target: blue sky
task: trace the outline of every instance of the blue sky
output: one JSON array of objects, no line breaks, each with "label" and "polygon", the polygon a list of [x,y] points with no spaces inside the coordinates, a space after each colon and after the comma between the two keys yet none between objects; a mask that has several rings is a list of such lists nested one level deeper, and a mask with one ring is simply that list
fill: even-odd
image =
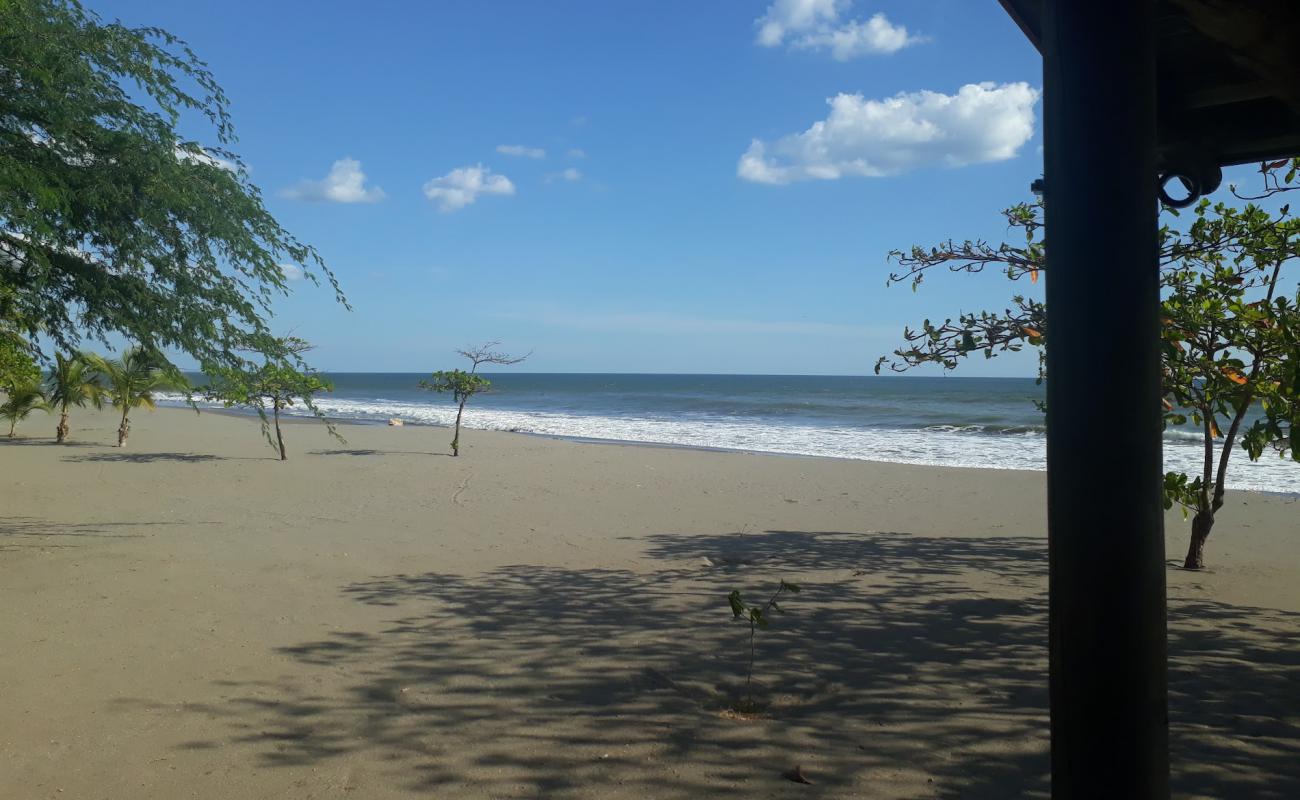
[{"label": "blue sky", "polygon": [[[993,0],[640,2],[279,2],[100,0],[89,4],[106,18],[164,27],[188,41],[211,67],[231,98],[241,152],[273,213],[292,231],[318,248],[339,277],[355,311],[335,307],[328,292],[301,281],[279,306],[276,325],[317,342],[316,364],[331,370],[420,371],[452,366],[452,348],[487,339],[533,354],[530,371],[585,371],[861,374],[898,343],[903,325],[1006,302],[1012,290],[1001,276],[944,276],[913,295],[905,285],[886,289],[887,250],[952,238],[1004,236],[997,210],[1027,197],[1027,184],[1041,173],[1038,57]],[[1026,354],[963,367],[967,375],[1031,375],[1035,358]]]}]

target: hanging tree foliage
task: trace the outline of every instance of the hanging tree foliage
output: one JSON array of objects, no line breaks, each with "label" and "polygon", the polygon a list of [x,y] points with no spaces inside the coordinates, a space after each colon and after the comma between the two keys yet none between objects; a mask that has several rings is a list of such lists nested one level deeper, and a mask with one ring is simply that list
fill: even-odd
[{"label": "hanging tree foliage", "polygon": [[[313,248],[298,241],[269,214],[239,157],[228,148],[236,142],[226,97],[205,64],[180,40],[159,28],[131,28],[103,21],[74,0],[6,0],[0,4],[0,294],[10,293],[4,316],[31,338],[38,332],[62,351],[74,352],[82,338],[117,333],[155,353],[171,347],[191,355],[204,370],[238,363],[232,343],[248,333],[264,335],[273,297],[288,291],[281,263],[294,263],[313,282],[323,275],[346,306],[335,280]],[[215,138],[215,146],[204,146],[181,132],[188,125],[202,126]]]},{"label": "hanging tree foliage", "polygon": [[[1203,199],[1194,208],[1189,226],[1163,225],[1160,231],[1159,269],[1162,292],[1162,354],[1165,425],[1196,425],[1204,452],[1201,468],[1194,476],[1170,471],[1164,481],[1166,508],[1179,503],[1194,516],[1186,568],[1203,567],[1205,543],[1223,502],[1230,458],[1238,446],[1254,461],[1271,454],[1300,460],[1293,436],[1300,428],[1300,303],[1296,267],[1300,260],[1300,222],[1285,205],[1272,212],[1250,202],[1241,209]],[[876,373],[885,367],[901,372],[927,363],[951,369],[973,353],[989,358],[1029,346],[1038,348],[1040,381],[1044,375],[1043,347],[1050,333],[1048,311],[1042,302],[1017,292],[1004,310],[967,312],[939,322],[926,319],[918,329],[904,329],[905,346],[877,361]],[[1000,269],[1012,282],[1036,282],[1047,267],[1040,203],[1021,204],[1003,212],[1010,227],[1023,233],[1025,244],[970,240],[890,253],[902,269],[890,275],[888,283],[909,281],[915,291],[935,268],[976,274],[988,268]],[[1294,189],[1297,161],[1264,165],[1266,197]],[[1098,324],[1123,324],[1123,320],[1098,320]]]}]

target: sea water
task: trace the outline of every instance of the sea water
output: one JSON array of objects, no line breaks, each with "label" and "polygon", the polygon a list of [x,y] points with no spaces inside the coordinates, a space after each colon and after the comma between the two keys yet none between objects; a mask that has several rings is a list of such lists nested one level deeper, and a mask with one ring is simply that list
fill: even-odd
[{"label": "sea water", "polygon": [[[1045,468],[1044,418],[1033,402],[1044,398],[1043,388],[1032,379],[892,376],[826,376],[490,373],[492,392],[474,397],[462,421],[465,427],[568,437],[954,467],[1041,470]],[[342,420],[384,422],[395,417],[407,424],[450,425],[456,412],[450,397],[419,390],[419,373],[330,373],[335,391],[317,397],[317,405],[330,417]],[[1300,464],[1267,452],[1259,462],[1250,462],[1240,450],[1233,454],[1228,483],[1231,488],[1300,493]],[[1191,428],[1165,431],[1165,468],[1197,474],[1202,457],[1200,434]],[[1123,443],[1116,443],[1117,457],[1123,457]]]}]

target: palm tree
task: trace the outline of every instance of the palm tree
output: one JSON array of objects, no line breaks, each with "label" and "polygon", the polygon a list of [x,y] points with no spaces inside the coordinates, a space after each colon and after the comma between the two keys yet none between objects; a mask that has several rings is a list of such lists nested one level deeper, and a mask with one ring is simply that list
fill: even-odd
[{"label": "palm tree", "polygon": [[16,425],[34,411],[50,409],[38,383],[33,382],[20,384],[9,387],[6,391],[5,401],[0,404],[0,419],[8,420],[11,424],[8,436],[12,439],[15,435]]},{"label": "palm tree", "polygon": [[121,420],[118,431],[118,448],[125,445],[130,430],[129,413],[134,408],[143,407],[151,410],[156,407],[155,393],[179,387],[180,382],[165,374],[159,365],[159,358],[138,347],[125,350],[120,359],[110,360],[98,355],[91,356],[91,365],[103,380],[103,390],[114,407],[121,409]]},{"label": "palm tree", "polygon": [[104,390],[92,363],[93,356],[86,354],[76,354],[68,357],[56,352],[56,365],[47,380],[47,398],[52,408],[58,409],[60,418],[56,433],[56,443],[63,443],[68,436],[70,408],[81,407],[90,404],[97,409],[102,408]]}]

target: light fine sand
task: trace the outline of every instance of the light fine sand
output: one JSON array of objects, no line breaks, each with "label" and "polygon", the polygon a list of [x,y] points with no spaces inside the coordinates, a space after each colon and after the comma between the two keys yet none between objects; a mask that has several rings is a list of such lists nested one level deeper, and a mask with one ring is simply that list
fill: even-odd
[{"label": "light fine sand", "polygon": [[[346,425],[347,446],[331,441],[319,425],[288,425],[289,462],[277,462],[251,419],[166,409],[136,415],[128,448],[114,449],[111,414],[75,413],[72,445],[52,444],[53,420],[33,416],[0,456],[0,798],[661,798],[1014,798],[1047,796],[1046,559],[1043,475],[560,441],[467,430],[461,458],[447,457],[448,430]],[[1209,544],[1207,572],[1169,570],[1170,724],[1177,797],[1300,798],[1300,506],[1294,498],[1232,492]],[[749,632],[727,609],[730,589],[757,600],[783,579],[803,586],[757,640],[754,694],[764,713],[744,716],[729,710],[743,691]],[[1170,559],[1184,551],[1187,523],[1172,513],[1167,524]],[[797,764],[812,785],[782,777]]]}]

